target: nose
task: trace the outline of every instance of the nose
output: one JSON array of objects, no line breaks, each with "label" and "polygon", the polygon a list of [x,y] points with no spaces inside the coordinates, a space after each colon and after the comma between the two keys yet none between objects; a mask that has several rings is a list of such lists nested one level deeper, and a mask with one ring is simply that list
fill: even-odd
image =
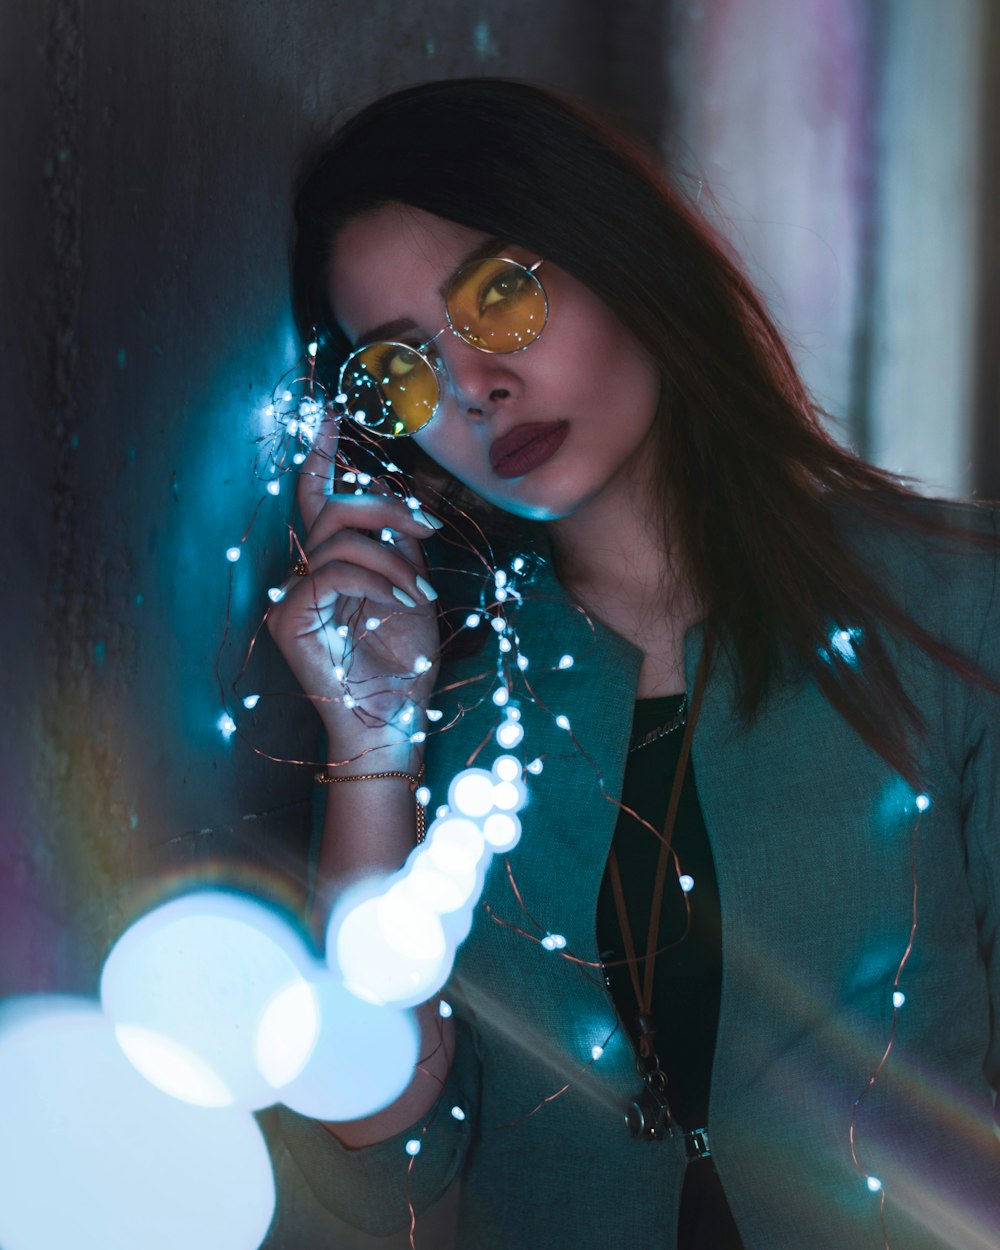
[{"label": "nose", "polygon": [[483,352],[471,346],[456,335],[450,335],[450,343],[441,345],[440,355],[445,369],[445,388],[461,412],[474,420],[487,421],[501,406],[513,401],[521,386],[519,375],[512,365],[512,355]]}]

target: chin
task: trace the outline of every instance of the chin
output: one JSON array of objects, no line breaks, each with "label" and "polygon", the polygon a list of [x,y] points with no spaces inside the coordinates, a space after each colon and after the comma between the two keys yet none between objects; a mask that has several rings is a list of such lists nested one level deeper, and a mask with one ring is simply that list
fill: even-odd
[{"label": "chin", "polygon": [[571,514],[575,509],[576,503],[561,506],[559,501],[548,500],[540,502],[497,494],[487,494],[480,492],[489,503],[505,512],[524,519],[537,522],[547,522],[559,520]]}]

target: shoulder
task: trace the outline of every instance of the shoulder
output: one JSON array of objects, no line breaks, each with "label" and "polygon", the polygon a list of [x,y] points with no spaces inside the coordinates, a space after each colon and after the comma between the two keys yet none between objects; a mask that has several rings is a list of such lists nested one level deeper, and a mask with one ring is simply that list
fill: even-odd
[{"label": "shoulder", "polygon": [[975,658],[988,637],[998,632],[998,557],[1000,553],[1000,510],[995,505],[916,499],[881,503],[873,510],[841,506],[834,515],[838,533],[880,587],[896,600],[911,620],[968,657]]}]

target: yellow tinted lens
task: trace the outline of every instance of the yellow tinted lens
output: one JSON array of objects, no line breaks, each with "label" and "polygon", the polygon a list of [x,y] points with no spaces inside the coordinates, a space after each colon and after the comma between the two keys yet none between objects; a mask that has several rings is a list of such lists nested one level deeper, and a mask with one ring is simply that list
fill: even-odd
[{"label": "yellow tinted lens", "polygon": [[544,290],[535,275],[522,265],[500,258],[491,258],[467,265],[457,273],[449,288],[447,299],[447,312],[451,328],[475,348],[496,353],[510,353],[530,345],[545,326],[547,315],[547,303]]},{"label": "yellow tinted lens", "polygon": [[438,386],[434,370],[422,355],[404,343],[373,343],[351,354],[340,372],[340,392],[345,395],[348,414],[360,424],[383,436],[399,437],[410,434],[424,426],[434,414],[438,401]]}]

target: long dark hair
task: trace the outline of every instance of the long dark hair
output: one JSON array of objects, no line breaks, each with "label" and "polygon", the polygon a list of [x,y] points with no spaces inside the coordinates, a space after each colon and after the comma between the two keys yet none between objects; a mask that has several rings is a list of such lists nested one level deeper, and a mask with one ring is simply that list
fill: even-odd
[{"label": "long dark hair", "polygon": [[[309,161],[295,203],[292,298],[303,338],[320,335],[320,365],[332,380],[349,347],[330,310],[325,288],[335,234],[347,220],[385,201],[398,201],[526,247],[582,281],[611,308],[657,363],[664,386],[655,435],[665,525],[714,631],[737,658],[742,712],[751,720],[779,672],[809,673],[858,734],[906,778],[917,781],[913,739],[924,727],[889,658],[882,631],[895,631],[971,679],[974,667],[910,619],[840,535],[837,518],[843,510],[941,532],[949,523],[919,504],[920,496],[891,475],[858,459],[829,436],[765,307],[736,261],[679,188],[670,185],[647,155],[595,117],[544,88],[499,79],[462,79],[411,87],[380,99],[349,120]],[[831,645],[831,636],[842,629],[864,633],[863,662],[854,663],[850,647]]]}]

